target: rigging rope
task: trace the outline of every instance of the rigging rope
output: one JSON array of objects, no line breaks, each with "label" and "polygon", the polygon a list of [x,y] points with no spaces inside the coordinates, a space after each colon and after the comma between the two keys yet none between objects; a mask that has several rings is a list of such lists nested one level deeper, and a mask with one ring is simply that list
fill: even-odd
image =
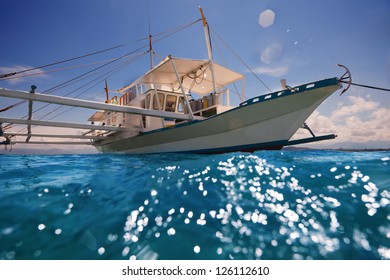
[{"label": "rigging rope", "polygon": [[[223,63],[226,68],[227,66],[227,64],[225,60],[221,50],[217,41],[218,40],[212,40],[215,42],[217,50],[218,50],[219,56],[220,56]],[[233,86],[235,90],[236,91],[233,91],[240,99],[241,100],[243,101],[242,98],[247,99],[247,98],[242,95],[244,94],[240,94],[235,82],[233,82]]]},{"label": "rigging rope", "polygon": [[[144,52],[135,56],[118,66],[116,66],[108,72],[100,76],[78,88],[64,95],[64,97],[68,96],[72,93],[92,83],[101,78],[103,78],[79,94],[72,98],[77,98],[79,97],[100,83],[106,78],[110,77],[115,74],[119,71],[126,67],[140,57],[147,53],[148,52]],[[65,105],[59,105],[55,108],[39,118],[37,119],[41,120],[46,117],[53,113],[64,106]],[[57,114],[58,115],[53,116],[47,120],[51,120],[75,108],[73,107],[69,109]],[[33,113],[36,113],[49,106],[54,104],[45,104],[45,105],[33,111]],[[17,132],[20,133],[26,130],[26,128],[22,128],[22,129]],[[95,75],[102,72],[101,70],[100,72],[93,74]],[[28,117],[27,116],[27,115],[23,117],[24,118]],[[111,74],[109,75],[107,77],[107,74]]]},{"label": "rigging rope", "polygon": [[63,86],[69,84],[74,81],[82,77],[86,76],[86,75],[104,67],[115,62],[128,56],[138,51],[139,51],[148,46],[149,45],[145,45],[131,52],[121,56],[113,60],[102,65],[84,73],[67,81],[60,84],[42,92],[42,94],[45,94],[50,93]]},{"label": "rigging rope", "polygon": [[[126,57],[141,49],[146,47],[148,45],[145,45],[140,48],[131,52],[114,59],[106,60],[108,62],[102,65],[82,74],[69,80],[42,92],[42,94],[47,94],[54,91],[59,89],[70,85],[81,80],[81,78],[86,78],[90,76],[87,76],[87,75],[98,70],[99,69]],[[0,112],[3,112],[23,104],[27,102],[26,100],[22,100],[22,101],[16,103],[0,110]],[[65,95],[66,96],[70,94]]]},{"label": "rigging rope", "polygon": [[162,37],[159,39],[154,41],[155,43],[163,40],[185,29],[195,24],[200,21],[201,21],[201,19],[197,19],[199,20],[194,21],[180,27],[175,28],[164,32],[159,33],[156,35],[154,35],[155,37],[163,35],[167,33],[169,33],[163,37]]},{"label": "rigging rope", "polygon": [[26,102],[27,101],[24,100],[20,101],[12,105],[6,107],[0,110],[0,112],[3,112],[8,110],[12,108],[20,105]]},{"label": "rigging rope", "polygon": [[0,75],[0,79],[6,78],[12,76],[30,71],[31,71],[44,68],[55,65],[71,61],[83,58],[101,53],[115,49],[122,47],[129,44],[122,44],[116,46],[105,49],[98,51],[90,53],[76,57],[60,61],[31,68],[16,72],[9,73]]},{"label": "rigging rope", "polygon": [[7,80],[16,79],[34,76],[42,75],[46,74],[51,73],[68,70],[85,67],[88,66],[102,63],[114,60],[117,58],[112,58],[114,59],[109,59],[101,61],[94,62],[85,64],[78,65],[67,67],[60,68],[46,71],[42,72],[28,74],[16,76],[7,77],[2,79],[3,80]]},{"label": "rigging rope", "polygon": [[[27,72],[44,68],[76,60],[91,56],[102,53],[119,48],[124,46],[150,39],[148,38],[150,37],[145,37],[140,39],[139,39],[129,43],[117,45],[112,47],[86,54],[72,58],[67,59],[35,67],[26,69],[20,71],[3,74],[0,74],[0,79],[4,79],[5,80],[10,79],[10,77],[16,75]],[[172,33],[160,39],[159,41],[166,38],[167,37],[172,35],[181,30],[190,26],[199,21],[200,20],[196,20],[196,21],[183,25],[183,26],[172,29],[159,33],[155,35],[156,37],[164,34],[172,32]],[[46,74],[45,73],[45,72],[43,73],[38,73],[32,75]],[[144,45],[141,49],[145,47]],[[26,77],[24,76],[19,76],[22,77]]]},{"label": "rigging rope", "polygon": [[156,37],[169,33],[173,34],[184,29],[193,25],[202,20],[200,19],[193,21],[188,23],[181,26],[180,26],[170,29],[163,31],[152,36]]},{"label": "rigging rope", "polygon": [[[134,56],[127,60],[123,63],[118,66],[113,67],[112,66],[110,71],[100,76],[78,88],[62,96],[66,97],[80,89],[103,77],[103,79],[99,81],[92,86],[76,96],[73,98],[76,98],[80,96],[103,81],[106,78],[111,76],[124,68],[133,62],[138,58],[142,56],[148,52],[143,52],[145,53],[140,53],[135,56]],[[60,106],[47,113],[43,116],[37,119],[39,119],[40,120],[58,110],[60,108],[64,106],[60,104]],[[54,104],[46,104],[41,107],[33,111],[34,114],[49,106]],[[22,128],[17,132],[20,133],[26,130],[26,128]],[[98,72],[88,76],[89,77],[103,72],[104,71],[100,71]],[[24,100],[18,103],[24,103],[28,101]],[[22,119],[26,118],[29,115],[25,115]],[[58,116],[58,115],[55,116],[49,119],[50,120]],[[110,74],[111,72],[112,74],[107,76],[107,74]],[[65,112],[58,114],[60,115],[64,113]],[[84,77],[83,79],[87,78],[88,77]],[[8,126],[12,125],[13,124],[9,124]]]},{"label": "rigging rope", "polygon": [[367,88],[373,89],[377,90],[388,91],[390,92],[390,89],[386,88],[377,87],[368,85],[360,84],[355,83],[346,81],[340,81],[343,83],[351,84],[351,85]]},{"label": "rigging rope", "polygon": [[[51,72],[55,72],[79,67],[83,66],[75,66],[64,68],[38,73],[22,75],[17,77],[10,77],[12,76],[24,73],[35,70],[40,69],[75,60],[87,57],[119,48],[130,44],[122,44],[113,47],[90,53],[72,58],[60,61],[31,68],[16,72],[5,74],[0,74],[0,79],[6,80],[10,79],[26,77],[27,76],[34,76]],[[137,49],[118,58],[107,60],[108,62],[85,73],[71,79],[67,81],[42,92],[44,94],[50,93],[61,88],[62,88],[86,78],[93,75],[87,75],[93,72],[130,55],[148,46],[147,44]],[[193,25],[202,20],[198,18],[198,20],[191,22],[179,27],[175,28],[156,34],[155,37],[161,37],[154,41],[156,43],[161,41]],[[26,102],[28,102],[24,100],[21,101],[0,110],[0,112],[6,111],[12,108],[20,105]],[[78,90],[96,80],[96,79],[83,86],[67,94],[66,96],[75,91]],[[60,108],[57,108],[40,118],[42,119]],[[78,97],[83,94],[88,90],[92,88],[98,84],[95,84],[90,88],[76,96]],[[149,39],[146,37],[139,40],[132,42],[134,43]],[[49,103],[41,108],[37,109],[34,113],[50,105]],[[125,66],[118,66],[121,68],[117,71],[127,66],[127,62]],[[5,126],[7,128],[12,126],[12,123]],[[52,119],[58,116],[58,115],[49,118]],[[70,110],[68,110],[59,114],[60,115]],[[93,64],[98,64],[96,63],[90,63]]]},{"label": "rigging rope", "polygon": [[[122,56],[118,58],[112,59],[107,63],[91,70],[78,76],[58,85],[47,90],[42,92],[42,94],[47,94],[54,91],[65,87],[82,80],[96,74],[100,73],[100,72],[87,76],[89,74],[96,71],[101,68],[119,60],[139,50],[138,48],[137,50]],[[14,107],[16,107],[23,104],[27,102],[27,100],[23,100],[0,110],[0,112],[6,111]],[[34,113],[50,105],[51,104],[47,104],[33,112]],[[65,97],[76,91],[81,88],[79,88],[73,91],[63,96]],[[146,52],[145,52],[141,54],[143,56]],[[139,53],[136,57],[141,55]],[[145,47],[144,45],[142,48]],[[26,116],[22,117],[25,118]]]},{"label": "rigging rope", "polygon": [[242,64],[256,77],[256,79],[260,81],[263,86],[267,88],[270,92],[271,94],[272,92],[272,91],[260,78],[245,62],[228,44],[227,43],[214,29],[210,27],[210,28],[213,32],[224,44],[233,54],[234,55],[235,55],[237,59],[239,59]]},{"label": "rigging rope", "polygon": [[[72,93],[96,81],[98,81],[92,85],[92,86],[86,89],[82,92],[72,98],[77,98],[79,97],[93,88],[99,84],[107,78],[108,78],[115,74],[126,67],[132,63],[137,59],[143,55],[147,53],[147,52],[144,53],[140,54],[136,57],[131,58],[131,60],[125,61],[125,62],[106,73],[105,74],[98,77],[84,85],[71,92]],[[59,105],[58,107],[49,112],[43,116],[38,119],[41,120],[59,109],[65,105]],[[54,116],[47,120],[50,120],[57,117],[62,114],[71,110],[75,108],[73,106],[72,108]],[[68,95],[70,94],[69,92]]]},{"label": "rigging rope", "polygon": [[[74,60],[79,59],[96,54],[97,54],[124,46],[130,44],[123,44],[106,49],[88,54],[69,59],[40,66],[13,73],[6,74],[0,75],[0,79],[9,78],[10,76],[38,69],[38,68],[42,68]],[[200,21],[202,19],[198,19],[198,20],[191,22],[179,27],[175,28],[156,34],[155,37],[166,35],[156,40],[155,39],[155,43],[164,40],[164,39],[173,35],[184,29],[189,27]],[[119,58],[114,59],[108,63],[103,65],[75,78],[47,90],[42,93],[48,93],[53,91],[59,87],[61,87],[83,76],[87,75],[87,74],[105,66],[122,58],[126,56],[126,55]],[[6,111],[12,108],[20,105],[25,103],[27,101],[21,101],[10,106],[4,108],[0,110],[0,112]],[[133,42],[134,43],[146,40],[149,38],[147,37],[140,39]],[[140,48],[130,53],[130,54],[146,47],[148,47],[148,43]],[[43,74],[45,73],[40,73]]]}]

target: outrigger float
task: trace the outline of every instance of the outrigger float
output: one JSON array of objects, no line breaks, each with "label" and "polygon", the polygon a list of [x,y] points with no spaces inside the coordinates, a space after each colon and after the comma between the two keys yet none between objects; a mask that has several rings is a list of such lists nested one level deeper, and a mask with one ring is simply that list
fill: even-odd
[{"label": "outrigger float", "polygon": [[[106,103],[37,93],[34,86],[29,92],[11,90],[0,88],[0,96],[25,100],[29,101],[28,119],[5,118],[0,116],[0,124],[19,124],[27,126],[27,133],[12,132],[1,129],[0,136],[7,137],[1,144],[11,145],[19,143],[44,144],[93,145],[98,150],[105,153],[126,153],[130,154],[175,152],[180,153],[199,153],[204,154],[233,152],[237,151],[250,152],[261,150],[276,150],[286,146],[325,140],[336,138],[335,134],[316,136],[304,122],[322,102],[341,87],[342,83],[350,83],[343,92],[347,90],[351,82],[351,76],[348,70],[341,78],[333,78],[321,80],[289,88],[282,81],[282,90],[252,98],[242,102],[236,107],[230,105],[230,86],[236,82],[244,79],[243,75],[214,62],[211,49],[209,29],[202,11],[202,18],[208,50],[209,59],[185,59],[168,56],[156,66],[132,83],[118,90],[119,95],[106,100]],[[88,120],[90,124],[84,124],[34,120],[32,116],[33,101],[98,110]],[[81,135],[33,134],[31,130],[32,126],[64,127],[85,130]],[[290,140],[299,128],[308,129],[312,137],[295,140]],[[59,142],[31,141],[33,137],[48,138],[78,139],[83,141],[63,141]],[[25,141],[15,141],[13,137],[26,137]]]}]

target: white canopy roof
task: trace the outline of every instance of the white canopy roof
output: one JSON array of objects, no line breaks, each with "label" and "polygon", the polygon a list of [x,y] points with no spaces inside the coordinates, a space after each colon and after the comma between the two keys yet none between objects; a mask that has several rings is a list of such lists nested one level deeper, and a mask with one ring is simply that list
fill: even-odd
[{"label": "white canopy roof", "polygon": [[[212,75],[209,67],[210,63],[209,60],[195,60],[191,59],[175,58],[168,56],[158,65],[134,82],[131,86],[135,84],[157,84],[170,86],[172,90],[176,90],[179,88],[179,84],[172,62],[174,63],[183,86],[185,90],[190,90],[195,93],[202,95],[204,95],[213,91],[213,86]],[[236,72],[215,63],[213,63],[213,66],[217,89],[223,87],[236,81],[244,78],[244,76]],[[126,87],[121,90],[127,89]]]}]

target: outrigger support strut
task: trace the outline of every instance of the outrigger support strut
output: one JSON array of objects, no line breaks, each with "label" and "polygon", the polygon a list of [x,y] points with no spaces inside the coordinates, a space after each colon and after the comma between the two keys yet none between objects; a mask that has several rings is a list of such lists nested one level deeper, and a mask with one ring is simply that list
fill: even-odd
[{"label": "outrigger support strut", "polygon": [[1,122],[0,124],[0,136],[2,136],[6,139],[5,141],[1,141],[0,144],[1,145],[6,145],[10,144],[10,140],[9,137],[5,136],[4,135],[2,124]]},{"label": "outrigger support strut", "polygon": [[283,146],[287,146],[303,144],[327,140],[335,139],[338,136],[334,134],[320,135],[322,136],[316,136],[314,133],[307,124],[308,123],[304,122],[301,128],[305,129],[309,131],[312,137],[303,138],[303,139],[290,140]]},{"label": "outrigger support strut", "polygon": [[311,129],[307,124],[308,123],[304,122],[301,128],[308,130],[313,137],[316,137],[312,130]]},{"label": "outrigger support strut", "polygon": [[348,90],[352,84],[352,78],[351,74],[349,70],[346,66],[339,64],[336,65],[342,68],[346,71],[339,79],[340,82],[348,84],[347,85],[347,87],[341,92],[340,96]]},{"label": "outrigger support strut", "polygon": [[338,136],[334,134],[329,134],[327,135],[318,136],[314,137],[310,137],[301,139],[294,140],[290,140],[283,146],[287,146],[303,144],[327,140],[335,139]]}]

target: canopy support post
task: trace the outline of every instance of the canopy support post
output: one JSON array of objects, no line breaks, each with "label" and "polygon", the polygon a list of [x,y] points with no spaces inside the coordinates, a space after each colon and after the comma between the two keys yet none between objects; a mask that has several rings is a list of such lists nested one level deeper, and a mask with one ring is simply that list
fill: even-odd
[{"label": "canopy support post", "polygon": [[242,87],[240,96],[241,102],[244,102],[245,100],[245,90],[246,80],[245,77],[242,81]]},{"label": "canopy support post", "polygon": [[172,64],[172,66],[173,68],[178,82],[180,86],[181,90],[183,94],[184,99],[187,106],[188,110],[191,120],[195,119],[191,108],[189,102],[187,95],[180,79],[180,77],[175,64],[172,58],[170,56],[170,60]]},{"label": "canopy support post", "polygon": [[[165,104],[161,104],[160,101],[159,95],[157,90],[156,83],[154,78],[154,74],[155,73],[151,72],[151,76],[153,88],[154,94],[153,94],[151,99],[152,103],[152,107],[153,109],[155,98],[156,98],[158,109],[159,107],[159,111],[163,111],[164,110],[163,105]],[[164,119],[165,118],[161,118],[161,123],[163,128],[165,126]]]},{"label": "canopy support post", "polygon": [[[28,108],[28,120],[31,121],[32,117],[33,110],[33,99],[29,99]],[[31,137],[31,124],[29,123],[27,126],[27,133],[28,135],[25,141],[25,142],[29,142],[29,141]],[[32,85],[31,88],[30,94],[35,94],[35,91],[37,87],[34,85]]]}]

